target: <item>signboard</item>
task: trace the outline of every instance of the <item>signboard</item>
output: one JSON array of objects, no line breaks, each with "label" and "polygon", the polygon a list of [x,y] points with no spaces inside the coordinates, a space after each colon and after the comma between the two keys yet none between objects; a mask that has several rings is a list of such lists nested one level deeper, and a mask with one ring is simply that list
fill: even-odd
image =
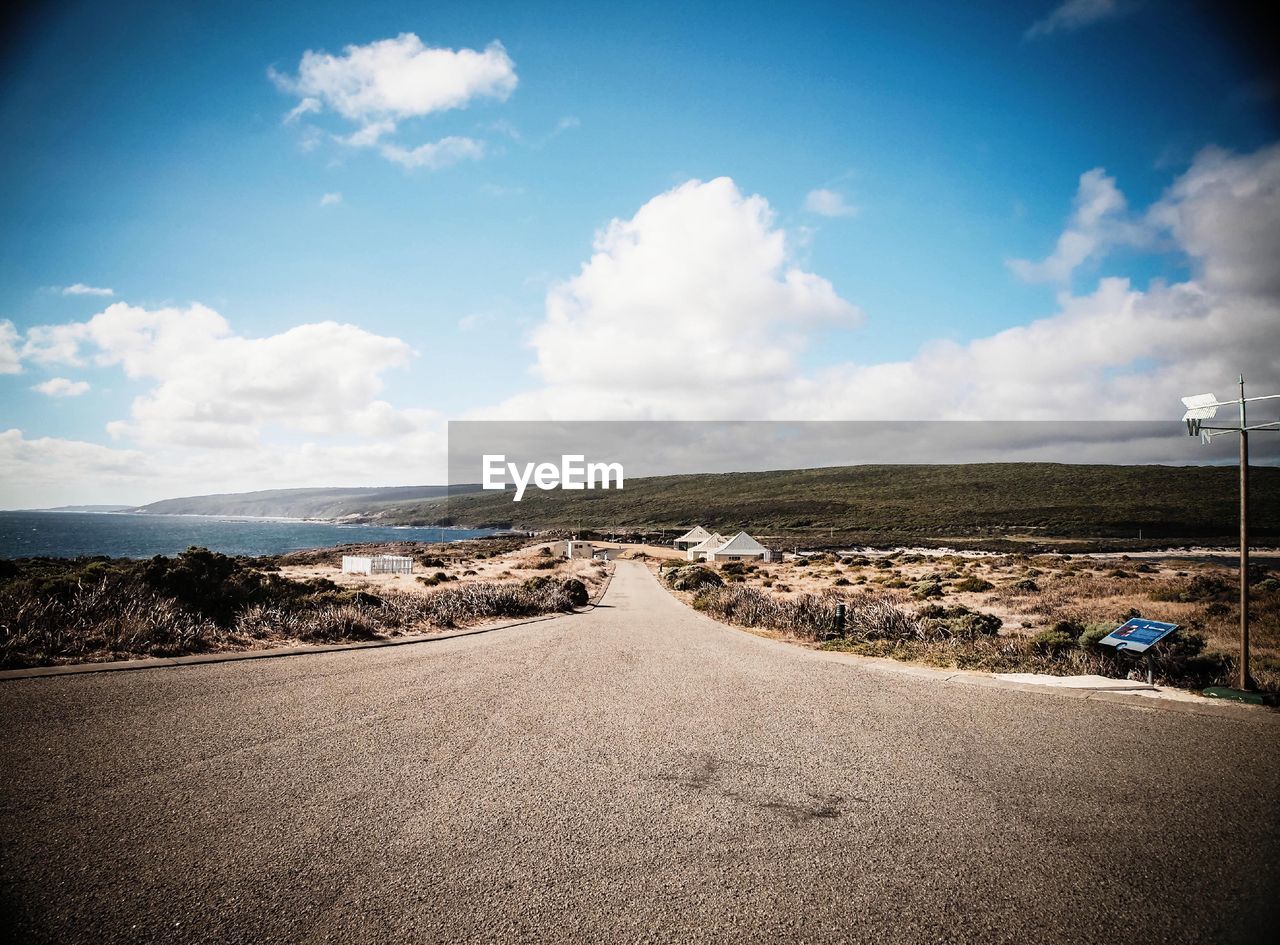
[{"label": "signboard", "polygon": [[1159,642],[1177,629],[1179,625],[1140,618],[1132,618],[1105,637],[1099,642],[1103,645],[1113,646],[1131,653],[1142,653]]}]

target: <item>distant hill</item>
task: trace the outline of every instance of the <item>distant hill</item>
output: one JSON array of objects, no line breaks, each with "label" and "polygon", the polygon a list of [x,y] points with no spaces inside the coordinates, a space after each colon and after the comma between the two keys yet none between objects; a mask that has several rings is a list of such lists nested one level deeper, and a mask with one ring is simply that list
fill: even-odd
[{"label": "distant hill", "polygon": [[41,509],[35,511],[70,512],[92,512],[97,513],[130,511],[133,507],[126,505],[88,504],[84,505],[70,505]]},{"label": "distant hill", "polygon": [[[918,538],[1063,537],[1208,541],[1235,541],[1237,531],[1237,470],[1232,467],[1182,467],[1009,463],[950,465],[874,465],[765,472],[685,475],[628,480],[624,491],[526,492],[522,502],[513,504],[510,493],[476,493],[429,504],[408,503],[387,509],[377,517],[387,523],[504,526],[533,529],[650,530],[682,528],[699,522],[724,532],[742,527],[756,533],[809,539]],[[1251,472],[1251,531],[1258,539],[1280,537],[1280,467],[1256,467]]]},{"label": "distant hill", "polygon": [[430,502],[443,500],[448,491],[448,486],[408,486],[381,488],[300,488],[187,497],[168,499],[135,508],[130,511],[158,514],[187,514],[233,516],[332,519],[368,517],[388,508],[412,503],[419,507]]}]

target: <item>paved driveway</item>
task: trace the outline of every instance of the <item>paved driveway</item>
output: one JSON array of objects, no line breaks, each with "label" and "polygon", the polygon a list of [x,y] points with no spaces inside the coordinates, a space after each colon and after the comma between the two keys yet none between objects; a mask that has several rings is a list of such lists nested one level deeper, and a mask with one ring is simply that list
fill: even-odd
[{"label": "paved driveway", "polygon": [[864,941],[1155,942],[1256,940],[1277,926],[1280,879],[1280,729],[1273,721],[1212,718],[1035,693],[977,688],[877,672],[719,626],[676,603],[639,564],[623,561],[600,609],[487,634],[382,650],[0,683],[2,799],[0,878],[4,917],[25,940],[57,942]]}]

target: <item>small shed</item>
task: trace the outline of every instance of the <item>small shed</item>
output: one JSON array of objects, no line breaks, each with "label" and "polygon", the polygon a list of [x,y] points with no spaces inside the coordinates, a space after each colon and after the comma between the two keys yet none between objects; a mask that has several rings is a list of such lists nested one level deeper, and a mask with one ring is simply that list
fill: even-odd
[{"label": "small shed", "polygon": [[724,561],[757,560],[765,562],[771,561],[772,555],[770,551],[749,535],[744,530],[715,549],[708,552],[706,557],[708,561]]},{"label": "small shed", "polygon": [[592,558],[595,550],[594,546],[588,542],[580,540],[569,540],[565,542],[565,556],[568,560],[577,558],[586,559]]},{"label": "small shed", "polygon": [[384,574],[411,574],[413,570],[413,558],[406,556],[380,555],[376,556],[344,556],[342,558],[342,573],[363,574],[367,575]]},{"label": "small shed", "polygon": [[711,535],[708,531],[699,524],[681,536],[673,541],[673,548],[678,551],[686,551],[707,540]]}]

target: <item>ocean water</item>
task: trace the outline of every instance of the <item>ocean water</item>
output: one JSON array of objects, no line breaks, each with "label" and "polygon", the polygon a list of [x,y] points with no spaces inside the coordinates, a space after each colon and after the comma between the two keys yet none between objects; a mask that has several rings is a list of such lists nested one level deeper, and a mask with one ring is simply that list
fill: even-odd
[{"label": "ocean water", "polygon": [[288,520],[176,515],[25,511],[0,513],[0,558],[36,556],[67,557],[94,555],[136,558],[176,554],[193,545],[228,554],[267,555],[308,548],[326,547],[355,542],[416,541],[453,541],[493,534],[491,530],[337,524]]}]

